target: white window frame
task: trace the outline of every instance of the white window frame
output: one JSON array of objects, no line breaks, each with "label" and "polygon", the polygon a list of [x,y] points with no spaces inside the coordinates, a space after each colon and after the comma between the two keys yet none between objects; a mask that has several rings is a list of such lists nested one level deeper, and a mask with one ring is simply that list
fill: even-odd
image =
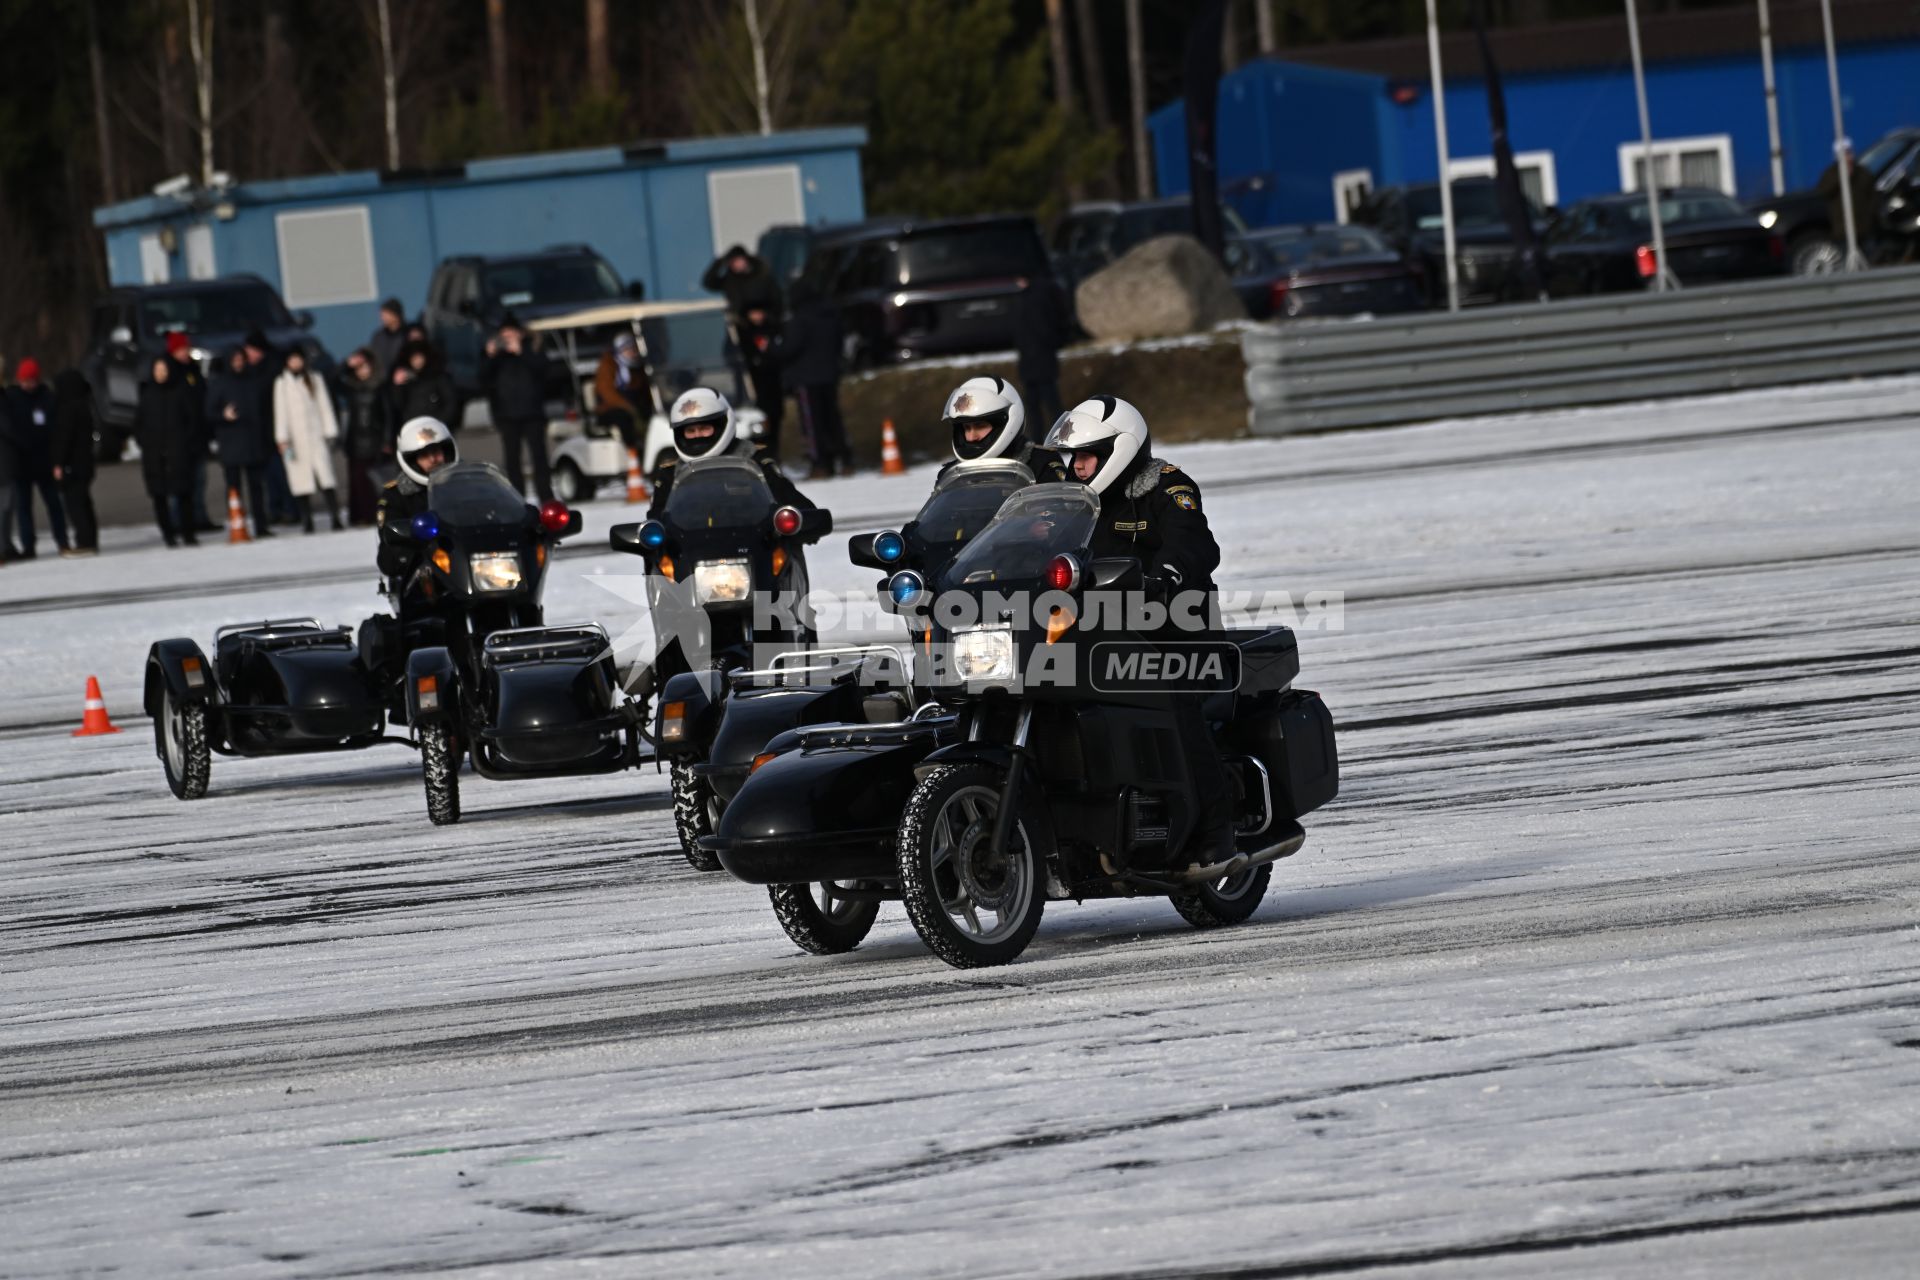
[{"label": "white window frame", "polygon": [[189,224],[183,237],[183,253],[186,261],[188,278],[192,280],[209,280],[218,277],[217,258],[212,227],[207,222]]},{"label": "white window frame", "polygon": [[1337,223],[1344,225],[1349,222],[1349,195],[1357,190],[1363,194],[1370,194],[1374,185],[1372,171],[1366,167],[1335,172],[1332,177],[1334,209]]},{"label": "white window frame", "polygon": [[[1730,197],[1736,194],[1731,135],[1719,134],[1679,138],[1653,139],[1651,145],[1656,170],[1661,157],[1672,158],[1678,175],[1678,157],[1685,152],[1712,151],[1717,153],[1721,175],[1720,190]],[[1622,192],[1631,192],[1639,190],[1635,182],[1635,163],[1645,155],[1645,144],[1638,140],[1619,144],[1617,151]]]},{"label": "white window frame", "polygon": [[[794,196],[795,223],[805,224],[806,218],[805,188],[800,165],[791,163],[750,167],[712,169],[707,173],[710,231],[716,257],[737,242],[724,236],[721,224],[721,184],[728,180],[780,176],[790,179]],[[787,224],[784,218],[768,222],[767,227]],[[757,251],[757,244],[744,244],[750,252]]]},{"label": "white window frame", "polygon": [[[349,305],[373,302],[379,299],[377,260],[371,229],[369,207],[363,204],[323,207],[282,212],[275,215],[275,245],[280,274],[280,287],[283,300],[289,308],[297,309],[321,306]],[[366,270],[367,288],[363,294],[329,294],[322,297],[297,296],[293,290],[287,250],[287,229],[289,225],[321,218],[334,219],[343,214],[357,215],[367,255]]]},{"label": "white window frame", "polygon": [[[1539,172],[1541,180],[1541,204],[1550,207],[1559,205],[1556,160],[1551,150],[1516,151],[1512,157],[1517,170],[1534,169]],[[1493,155],[1451,157],[1448,168],[1450,179],[1485,177],[1490,179],[1496,175],[1496,163]]]},{"label": "white window frame", "polygon": [[170,279],[170,255],[165,247],[165,242],[159,231],[141,234],[138,238],[138,245],[141,268],[141,284],[146,285],[167,284]]}]

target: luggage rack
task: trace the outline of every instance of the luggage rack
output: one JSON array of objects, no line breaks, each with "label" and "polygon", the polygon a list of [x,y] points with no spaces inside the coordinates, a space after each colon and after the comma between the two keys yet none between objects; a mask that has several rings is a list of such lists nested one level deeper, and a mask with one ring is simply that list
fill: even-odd
[{"label": "luggage rack", "polygon": [[[903,674],[910,674],[908,659],[898,646],[887,644],[874,644],[784,651],[774,656],[766,668],[731,672],[730,677],[736,688],[750,685],[756,677],[766,677],[777,683],[784,683],[795,676],[821,672],[844,672],[850,666],[858,669],[868,657],[889,657]],[[814,660],[823,658],[839,660],[822,662]]]},{"label": "luggage rack", "polygon": [[303,617],[227,625],[216,629],[214,640],[216,651],[229,639],[237,640],[242,647],[273,651],[304,647],[336,647],[353,644],[350,628],[344,626],[328,628],[312,617]]},{"label": "luggage rack", "polygon": [[485,664],[493,666],[545,658],[575,657],[595,658],[610,651],[611,645],[606,630],[597,624],[579,624],[555,627],[518,628],[494,632],[485,639],[481,658]]}]

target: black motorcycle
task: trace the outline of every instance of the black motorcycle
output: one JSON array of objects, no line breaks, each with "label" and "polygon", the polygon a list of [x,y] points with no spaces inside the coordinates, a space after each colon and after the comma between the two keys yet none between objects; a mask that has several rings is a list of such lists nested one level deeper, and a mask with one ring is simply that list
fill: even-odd
[{"label": "black motorcycle", "polygon": [[[669,683],[658,751],[675,763],[676,817],[689,862],[703,870],[720,869],[715,855],[700,847],[770,741],[783,732],[802,725],[900,723],[919,705],[927,715],[928,692],[911,686],[909,660],[899,647],[882,644],[796,650],[779,654],[762,669],[682,676]],[[995,460],[949,467],[915,518],[900,529],[857,535],[850,540],[850,557],[856,565],[890,571],[876,586],[883,607],[903,616],[915,644],[925,637],[928,624],[915,605],[896,603],[891,587],[936,577],[974,534],[986,526],[1007,496],[1034,483],[1033,473],[1019,463]]]},{"label": "black motorcycle", "polygon": [[436,643],[411,648],[404,661],[404,713],[421,749],[428,815],[437,826],[459,821],[459,765],[464,755],[482,777],[494,780],[610,772],[638,764],[641,714],[619,686],[608,636],[598,625],[546,626],[540,601],[551,550],[564,537],[579,531],[580,516],[556,501],[534,509],[491,464],[459,463],[432,473],[427,510],[412,521],[422,552],[418,568],[401,590],[403,627],[413,633],[437,631]]},{"label": "black motorcycle", "polygon": [[[705,620],[706,651],[689,653],[685,635],[665,640],[651,668],[632,681],[644,694],[659,690],[652,734],[658,753],[668,760],[676,826],[685,855],[695,868],[714,871],[718,865],[697,844],[709,832],[723,802],[713,777],[698,770],[715,744],[722,710],[733,687],[728,675],[752,667],[757,646],[805,644],[813,638],[804,547],[832,531],[831,512],[777,505],[760,465],[744,457],[725,455],[679,463],[661,518],[613,527],[608,538],[614,550],[642,556],[651,575],[649,600],[658,633],[672,613],[696,607]],[[782,691],[757,709],[777,720],[799,713],[792,694]],[[765,600],[775,605],[771,618],[756,612]],[[751,736],[746,716],[736,737]]]},{"label": "black motorcycle", "polygon": [[[819,953],[848,950],[865,937],[883,900],[902,898],[919,935],[942,960],[961,968],[1010,962],[1029,944],[1047,901],[1161,894],[1196,928],[1245,921],[1264,897],[1273,864],[1305,842],[1298,820],[1337,793],[1338,769],[1331,717],[1317,694],[1290,687],[1299,667],[1295,639],[1287,628],[1217,634],[1201,641],[1135,632],[1129,604],[1147,594],[1138,560],[1087,560],[1099,502],[1083,485],[1044,483],[1017,493],[932,584],[967,607],[968,624],[949,624],[936,608],[922,653],[952,717],[932,715],[894,725],[802,728],[773,741],[707,844],[736,878],[776,886],[775,910],[799,945]],[[1206,718],[1233,781],[1237,854],[1214,864],[1190,867],[1181,855],[1199,824],[1175,719],[1176,699],[1204,696]],[[1169,687],[1174,668],[1205,677],[1199,684]],[[929,584],[907,582],[895,594],[914,603]]]}]

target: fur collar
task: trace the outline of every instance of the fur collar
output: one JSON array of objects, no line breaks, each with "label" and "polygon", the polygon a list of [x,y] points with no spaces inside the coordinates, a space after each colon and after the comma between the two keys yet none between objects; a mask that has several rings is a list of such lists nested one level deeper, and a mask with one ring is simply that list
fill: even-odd
[{"label": "fur collar", "polygon": [[1131,499],[1137,499],[1151,492],[1158,484],[1164,465],[1159,459],[1150,455],[1127,484],[1125,490],[1125,495]]}]

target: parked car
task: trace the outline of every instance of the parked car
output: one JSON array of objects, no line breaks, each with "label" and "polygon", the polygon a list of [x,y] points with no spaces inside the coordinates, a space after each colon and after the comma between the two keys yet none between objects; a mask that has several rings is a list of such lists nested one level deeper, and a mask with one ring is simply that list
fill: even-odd
[{"label": "parked car", "polygon": [[222,352],[241,343],[249,331],[259,330],[280,350],[300,348],[317,371],[329,372],[332,366],[321,344],[308,333],[314,321],[309,311],[290,312],[273,286],[256,275],[236,275],[217,279],[111,289],[94,304],[89,344],[79,366],[93,388],[102,457],[118,457],[132,423],[140,384],[155,359],[165,354],[168,334],[180,331],[191,339],[195,356],[203,365]]},{"label": "parked car", "polygon": [[[559,245],[534,253],[489,256],[465,255],[446,258],[434,269],[421,319],[432,341],[439,347],[462,401],[481,396],[485,344],[509,313],[522,322],[577,311],[592,304],[642,300],[645,289],[640,281],[625,283],[599,253],[584,245]],[[622,326],[610,323],[601,334],[582,335],[579,358],[596,360]],[[564,379],[555,389],[564,396]]]},{"label": "parked car", "polygon": [[[1054,228],[1051,246],[1051,257],[1057,278],[1070,297],[1080,282],[1146,241],[1162,235],[1194,232],[1190,195],[1129,203],[1113,201],[1080,203],[1072,207]],[[1223,203],[1221,213],[1228,245],[1248,234],[1248,228],[1238,212]]]},{"label": "parked car", "polygon": [[[1831,218],[1829,197],[1817,185],[1749,202],[1747,206],[1764,227],[1784,237],[1789,268],[1795,274],[1811,274],[1837,270],[1845,255],[1845,241]],[[1886,231],[1903,240],[1920,232],[1915,220],[1920,217],[1920,126],[1899,128],[1887,134],[1859,155],[1857,163],[1873,175],[1881,207],[1863,214],[1856,212],[1856,225]]]},{"label": "parked car", "polygon": [[[1645,289],[1659,272],[1648,202],[1645,193],[1622,193],[1583,201],[1556,219],[1548,237],[1547,287],[1552,296],[1561,297]],[[1781,235],[1762,226],[1754,214],[1717,190],[1678,188],[1660,192],[1660,213],[1669,266],[1683,284],[1775,277],[1786,270],[1786,245]]]},{"label": "parked car", "polygon": [[840,310],[848,365],[857,369],[924,356],[961,354],[1012,347],[1014,307],[1027,280],[1050,280],[1049,266],[1036,223],[1027,216],[1001,216],[927,222],[874,224],[815,241],[802,281],[835,300]]},{"label": "parked car", "polygon": [[[1460,300],[1463,305],[1479,305],[1514,299],[1520,294],[1512,236],[1500,206],[1495,181],[1490,178],[1462,178],[1451,181]],[[1439,183],[1387,186],[1372,193],[1355,214],[1355,222],[1375,228],[1390,246],[1424,274],[1430,305],[1445,306],[1447,287],[1443,214]],[[1539,208],[1528,201],[1530,217],[1544,234],[1544,219]]]},{"label": "parked car", "polygon": [[1425,307],[1422,277],[1373,228],[1327,224],[1303,224],[1261,229],[1229,247],[1230,261],[1236,245],[1244,256],[1233,283],[1251,317],[1260,318],[1400,313]]}]

